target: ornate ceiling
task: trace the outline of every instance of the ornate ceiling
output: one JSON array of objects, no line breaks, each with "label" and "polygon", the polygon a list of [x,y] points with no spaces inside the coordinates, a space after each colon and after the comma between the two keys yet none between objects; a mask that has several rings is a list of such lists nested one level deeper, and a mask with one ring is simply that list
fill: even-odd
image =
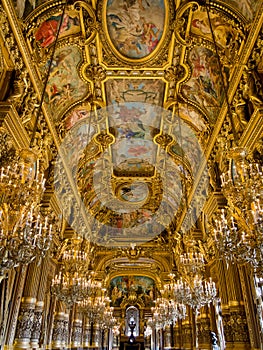
[{"label": "ornate ceiling", "polygon": [[[262,100],[251,84],[258,84],[262,72],[261,51],[262,4],[260,0],[221,0],[215,1],[151,0],[66,1],[13,1],[3,0],[1,8],[1,35],[2,39],[1,86],[6,86],[5,79],[11,79],[12,84],[2,94],[16,107],[11,111],[2,105],[2,115],[8,114],[5,127],[15,140],[14,145],[16,149],[28,146],[34,122],[39,112],[39,101],[43,100],[34,146],[42,155],[42,165],[49,177],[45,200],[64,223],[64,238],[72,235],[73,230],[96,246],[92,268],[103,275],[107,270],[114,276],[125,273],[142,274],[159,280],[158,272],[167,275],[174,263],[170,254],[182,232],[193,231],[196,238],[201,239],[207,232],[203,208],[212,190],[218,189],[218,167],[224,167],[224,152],[234,136],[229,127],[231,121],[227,115],[230,105],[236,132],[240,137],[250,121],[250,116],[256,111]],[[250,149],[256,148],[251,140]]]}]

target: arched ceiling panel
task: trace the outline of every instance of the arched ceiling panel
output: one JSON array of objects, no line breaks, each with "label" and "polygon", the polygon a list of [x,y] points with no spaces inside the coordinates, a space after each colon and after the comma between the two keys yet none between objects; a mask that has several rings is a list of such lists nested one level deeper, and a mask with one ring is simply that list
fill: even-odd
[{"label": "arched ceiling panel", "polygon": [[252,21],[259,6],[261,2],[260,0],[220,0],[218,1],[219,5],[221,3],[229,8],[233,9],[237,11],[244,16],[244,17],[248,22]]},{"label": "arched ceiling panel", "polygon": [[[75,179],[85,208],[75,218],[76,208],[69,213],[69,220],[82,222],[80,217],[83,213],[86,232],[97,232],[96,243],[109,244],[116,238],[120,246],[130,244],[132,237],[143,243],[149,241],[158,233],[164,232],[171,223],[174,227],[180,218],[187,197],[194,185],[200,166],[206,162],[203,156],[208,145],[224,101],[225,91],[248,35],[248,26],[262,1],[248,0],[221,0],[209,2],[209,12],[214,38],[212,34],[206,10],[201,1],[176,1],[176,7],[173,0],[113,0],[95,1],[69,1],[65,9],[54,56],[51,63],[45,98],[45,106],[63,149],[63,161],[69,167],[66,175],[72,177],[68,184],[59,184],[62,200],[70,202],[72,198],[66,190]],[[21,27],[40,81],[44,82],[50,62],[63,6],[60,1],[16,0],[14,4],[18,17],[24,21]],[[170,116],[165,118],[162,107],[170,110]],[[105,115],[101,112],[106,105],[111,106]],[[178,125],[185,127],[187,132],[178,131]],[[136,209],[125,212],[126,205]],[[201,188],[200,193],[207,192]]]},{"label": "arched ceiling panel", "polygon": [[184,98],[188,99],[197,106],[202,109],[209,119],[210,124],[214,124],[223,101],[224,93],[223,84],[217,59],[214,52],[205,47],[197,46],[188,52],[188,62],[190,66],[191,74],[191,78],[182,85],[182,94]]}]

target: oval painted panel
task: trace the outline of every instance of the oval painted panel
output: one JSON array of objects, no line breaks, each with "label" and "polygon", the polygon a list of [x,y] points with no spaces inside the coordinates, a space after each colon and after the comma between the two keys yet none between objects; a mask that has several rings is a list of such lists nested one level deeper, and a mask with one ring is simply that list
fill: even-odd
[{"label": "oval painted panel", "polygon": [[114,46],[120,54],[128,58],[135,59],[143,58],[151,54],[155,49],[161,40],[164,30],[166,14],[165,0],[108,0],[106,10],[108,34]]}]

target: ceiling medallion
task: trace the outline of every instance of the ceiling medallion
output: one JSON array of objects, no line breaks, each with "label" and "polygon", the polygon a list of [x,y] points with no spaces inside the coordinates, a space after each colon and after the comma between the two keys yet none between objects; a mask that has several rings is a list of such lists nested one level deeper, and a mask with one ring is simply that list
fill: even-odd
[{"label": "ceiling medallion", "polygon": [[130,204],[135,204],[145,202],[145,201],[148,197],[149,193],[149,190],[148,185],[143,182],[139,181],[133,181],[125,183],[118,187],[117,192],[116,194],[119,199],[129,203]]}]

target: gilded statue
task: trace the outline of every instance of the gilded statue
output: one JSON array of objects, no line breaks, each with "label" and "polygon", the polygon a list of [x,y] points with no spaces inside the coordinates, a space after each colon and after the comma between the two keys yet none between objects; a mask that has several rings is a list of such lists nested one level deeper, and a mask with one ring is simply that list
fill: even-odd
[{"label": "gilded statue", "polygon": [[243,75],[240,86],[242,88],[244,100],[249,102],[252,104],[253,110],[257,108],[258,107],[262,106],[263,102],[263,93],[261,80],[256,70],[251,70],[246,67],[244,70]]}]

